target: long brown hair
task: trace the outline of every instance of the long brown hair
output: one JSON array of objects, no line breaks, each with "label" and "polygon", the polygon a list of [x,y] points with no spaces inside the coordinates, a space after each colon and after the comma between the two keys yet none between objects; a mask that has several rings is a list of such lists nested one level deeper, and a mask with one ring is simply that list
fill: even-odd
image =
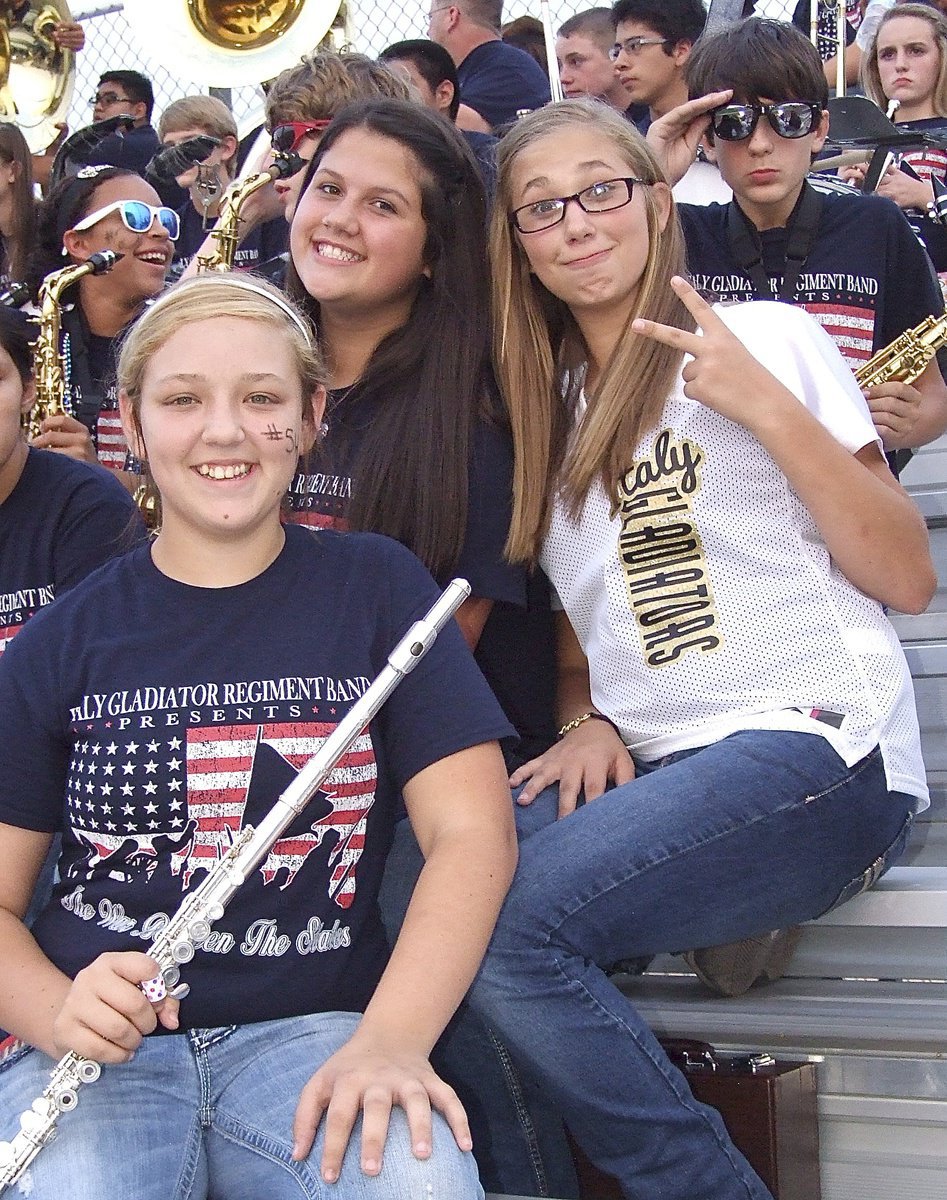
[{"label": "long brown hair", "polygon": [[16,177],[12,186],[12,231],[3,243],[4,265],[13,280],[24,281],[28,257],[34,240],[37,217],[37,205],[33,195],[32,158],[29,148],[20,129],[12,123],[2,122],[0,126],[0,161],[16,166]]},{"label": "long brown hair", "polygon": [[666,181],[645,141],[622,115],[596,100],[581,99],[560,102],[527,116],[502,140],[498,156],[498,186],[490,233],[493,284],[494,344],[498,375],[509,406],[515,448],[513,514],[506,552],[511,561],[536,562],[548,526],[554,490],[560,490],[571,512],[576,515],[594,481],[601,480],[612,499],[641,436],[656,423],[680,366],[681,353],[631,332],[630,321],[639,316],[690,330],[695,326],[687,310],[669,286],[670,276],[684,272],[684,241],[673,206],[662,230],[660,209],[651,187],[643,186],[650,251],[634,305],[620,339],[593,391],[576,437],[570,439],[587,356],[585,344],[570,310],[531,274],[527,258],[511,222],[513,169],[520,154],[539,140],[575,126],[609,137],[635,177],[652,184]]}]

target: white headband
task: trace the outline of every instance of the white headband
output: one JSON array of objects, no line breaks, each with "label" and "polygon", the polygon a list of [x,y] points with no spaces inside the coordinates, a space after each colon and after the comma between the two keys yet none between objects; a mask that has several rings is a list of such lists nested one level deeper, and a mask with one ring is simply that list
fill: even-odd
[{"label": "white headband", "polygon": [[[314,344],[312,331],[299,314],[281,295],[256,283],[250,275],[227,275],[227,283],[269,300],[286,315],[303,335],[309,345]],[[180,285],[175,285],[163,293],[150,307],[148,311],[153,312],[164,305],[179,291]],[[184,287],[191,288],[203,277],[198,276],[187,282]],[[220,313],[226,317],[226,312]]]}]

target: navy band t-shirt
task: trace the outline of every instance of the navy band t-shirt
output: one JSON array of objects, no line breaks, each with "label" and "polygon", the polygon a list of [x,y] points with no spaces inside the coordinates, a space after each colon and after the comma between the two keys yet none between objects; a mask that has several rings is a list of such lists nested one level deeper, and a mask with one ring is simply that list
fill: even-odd
[{"label": "navy band t-shirt", "polygon": [[[181,584],[158,571],[146,544],[108,565],[30,622],[0,661],[0,821],[28,829],[63,832],[60,880],[32,930],[45,954],[70,977],[104,951],[145,950],[188,893],[211,873],[241,829],[259,820],[381,670],[396,641],[436,598],[438,590],[420,563],[399,544],[376,535],[309,531],[289,526],[283,550],[262,574],[242,585],[212,590]],[[403,785],[427,766],[464,748],[505,736],[510,730],[452,620],[264,859],[247,880],[183,974],[192,991],[181,1007],[182,1028],[225,1025],[333,1010],[361,1011],[374,991],[388,954],[375,898]]]},{"label": "navy band t-shirt", "polygon": [[[475,658],[519,737],[504,743],[504,754],[510,771],[546,750],[555,738],[555,633],[547,580],[540,570],[531,575],[521,566],[506,562],[504,548],[511,520],[513,454],[510,433],[482,422],[475,427],[468,467],[467,522],[462,550],[452,573],[469,581],[473,596],[494,602],[476,647]],[[329,395],[325,437],[308,457],[302,460],[287,495],[288,520],[314,528],[348,529],[347,515],[357,481],[355,466],[364,433],[371,418],[371,405],[342,389]]]},{"label": "navy band t-shirt", "polygon": [[145,532],[131,496],[116,478],[104,469],[47,450],[31,448],[19,480],[0,508],[0,655],[27,620],[114,555],[130,548]]}]

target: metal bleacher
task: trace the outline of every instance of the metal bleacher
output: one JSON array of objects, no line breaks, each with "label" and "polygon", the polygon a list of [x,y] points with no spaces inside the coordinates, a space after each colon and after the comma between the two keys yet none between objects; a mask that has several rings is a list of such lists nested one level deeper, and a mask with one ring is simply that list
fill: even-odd
[{"label": "metal bleacher", "polygon": [[621,979],[621,985],[661,1035],[696,1037],[726,1048],[761,1047],[788,1057],[819,1057],[819,1103],[823,1200],[943,1200],[947,1195],[947,436],[918,452],[901,477],[927,519],[940,586],[928,611],[920,617],[893,616],[914,678],[932,805],[918,820],[905,856],[873,889],[808,926],[785,979],[730,1000],[711,996],[678,958],[662,958],[645,977]]}]

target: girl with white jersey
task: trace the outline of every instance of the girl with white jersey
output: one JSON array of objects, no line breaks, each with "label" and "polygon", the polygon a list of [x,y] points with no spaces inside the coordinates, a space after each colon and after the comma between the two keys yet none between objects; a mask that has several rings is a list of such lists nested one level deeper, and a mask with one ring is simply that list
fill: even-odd
[{"label": "girl with white jersey", "polygon": [[887,467],[865,402],[832,342],[805,313],[766,302],[711,309],[685,281],[682,240],[670,192],[649,149],[621,117],[592,102],[569,100],[526,117],[500,145],[498,197],[491,230],[497,363],[511,411],[515,448],[515,500],[508,555],[544,566],[561,600],[558,744],[514,773],[522,836],[520,864],[471,1001],[555,1100],[582,1148],[634,1198],[765,1197],[767,1193],[711,1111],[696,1102],[633,1006],[605,974],[619,960],[729,942],[816,917],[873,881],[900,850],[915,814],[928,803],[909,673],[882,605],[919,613],[935,584],[923,521]]}]

